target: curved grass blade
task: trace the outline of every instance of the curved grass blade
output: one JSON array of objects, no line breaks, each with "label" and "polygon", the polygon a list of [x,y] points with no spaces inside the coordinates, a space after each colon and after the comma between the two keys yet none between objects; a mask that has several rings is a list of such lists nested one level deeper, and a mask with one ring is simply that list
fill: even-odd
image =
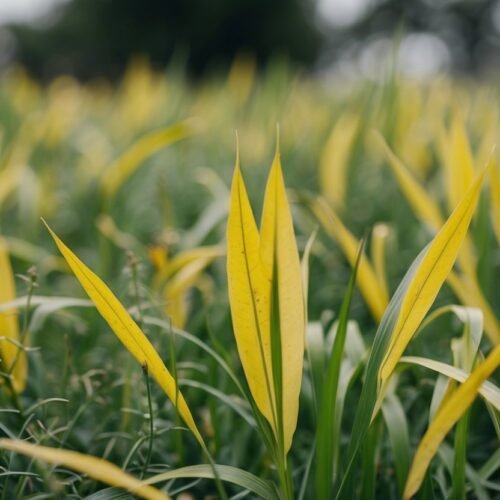
[{"label": "curved grass blade", "polygon": [[[231,466],[215,464],[215,468],[220,479],[237,485],[247,490],[251,491],[265,500],[277,500],[277,496],[271,484],[244,470]],[[188,478],[201,478],[214,479],[214,470],[208,465],[201,464],[181,468],[156,475],[143,482],[146,484],[152,484],[173,479]]]},{"label": "curved grass blade", "polygon": [[443,224],[443,217],[438,205],[434,201],[427,193],[423,186],[417,181],[406,167],[392,151],[381,134],[377,130],[374,134],[377,143],[387,157],[389,166],[397,180],[400,187],[416,215],[424,222],[433,228],[440,228]]},{"label": "curved grass blade", "polygon": [[191,122],[180,122],[166,128],[152,132],[140,138],[111,165],[107,168],[102,177],[101,181],[101,185],[103,192],[107,198],[111,197],[130,176],[133,173],[137,170],[146,159],[161,149],[169,145],[185,138],[193,134],[195,130]]},{"label": "curved grass blade", "polygon": [[489,355],[471,374],[440,409],[437,415],[418,446],[408,477],[404,494],[404,499],[410,499],[419,489],[429,465],[445,436],[453,426],[467,410],[474,400],[481,385],[500,365],[500,346],[496,346]]},{"label": "curved grass blade", "polygon": [[[427,368],[443,375],[458,382],[463,383],[467,379],[470,374],[459,368],[443,362],[421,357],[413,356],[405,356],[400,359],[400,364],[409,364],[421,366]],[[478,391],[481,396],[500,412],[500,389],[492,383],[486,380],[479,388]]]},{"label": "curved grass blade", "polygon": [[150,500],[165,500],[169,499],[168,495],[153,487],[145,484],[122,470],[117,466],[107,461],[100,458],[71,451],[36,445],[23,441],[18,440],[0,439],[0,448],[23,454],[33,458],[39,459],[55,465],[61,465],[87,475],[92,478],[112,486],[123,488],[143,498]]},{"label": "curved grass blade", "polygon": [[175,379],[170,373],[154,347],[124,307],[104,282],[83,263],[58,237],[46,223],[46,225],[58,248],[89,297],[94,303],[99,312],[122,343],[142,366],[147,366],[148,371],[157,382],[177,409],[180,415],[199,443],[205,449],[204,441],[195,423],[190,410],[183,396],[178,389]]}]

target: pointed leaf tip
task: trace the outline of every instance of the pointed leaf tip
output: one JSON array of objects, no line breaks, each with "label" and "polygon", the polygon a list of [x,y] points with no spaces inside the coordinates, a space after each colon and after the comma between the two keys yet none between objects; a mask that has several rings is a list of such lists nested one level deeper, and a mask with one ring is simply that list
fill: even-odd
[{"label": "pointed leaf tip", "polygon": [[190,410],[182,394],[179,390],[176,381],[167,368],[155,348],[125,308],[105,283],[74,254],[46,223],[47,227],[59,250],[67,262],[72,271],[103,318],[125,347],[136,359],[142,366],[147,365],[149,372],[166,394],[177,409],[180,415],[201,446],[205,448],[203,439],[197,428]]}]

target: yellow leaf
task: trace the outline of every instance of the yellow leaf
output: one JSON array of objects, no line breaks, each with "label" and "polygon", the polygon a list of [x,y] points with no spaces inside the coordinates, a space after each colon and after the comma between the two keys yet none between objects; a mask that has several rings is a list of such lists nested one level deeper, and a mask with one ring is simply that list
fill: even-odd
[{"label": "yellow leaf", "polygon": [[215,255],[211,257],[201,258],[190,262],[180,269],[167,283],[164,290],[164,296],[166,304],[166,309],[173,325],[182,329],[185,325],[188,306],[187,295],[190,288],[195,287],[203,272],[215,259]]},{"label": "yellow leaf", "polygon": [[269,283],[277,282],[279,321],[279,329],[282,365],[282,412],[284,452],[289,451],[297,422],[300,387],[301,387],[304,349],[305,321],[300,262],[294,234],[293,223],[285,188],[280,161],[279,151],[277,151],[272,165],[267,184],[262,215],[260,247],[263,267]]},{"label": "yellow leaf", "polygon": [[205,447],[203,439],[200,434],[185,400],[178,388],[175,380],[168,370],[154,347],[124,307],[104,282],[83,263],[58,237],[46,223],[48,229],[58,248],[89,297],[94,303],[99,312],[122,343],[142,366],[146,366],[148,371],[161,387],[175,406],[177,402],[177,410],[202,447]]},{"label": "yellow leaf", "polygon": [[[23,391],[26,385],[27,371],[27,359],[25,351],[21,349],[13,343],[8,340],[9,339],[16,343],[20,342],[20,338],[17,314],[16,309],[0,312],[0,346],[1,372],[10,373],[13,389],[19,393]],[[0,237],[0,304],[12,301],[16,298],[15,282],[8,254],[6,242]],[[3,377],[0,377],[0,385],[4,381]]]},{"label": "yellow leaf", "polygon": [[36,445],[20,440],[0,439],[0,448],[23,454],[35,459],[39,459],[54,465],[62,465],[106,484],[124,489],[143,498],[151,500],[168,500],[169,496],[154,487],[145,484],[125,472],[120,468],[104,459],[72,451],[65,450]]},{"label": "yellow leaf", "polygon": [[372,258],[374,269],[379,285],[383,290],[386,296],[389,296],[389,292],[385,261],[385,251],[386,241],[390,233],[389,226],[380,222],[374,226],[372,233],[371,247],[372,253]]},{"label": "yellow leaf", "polygon": [[347,170],[349,166],[350,158],[359,127],[359,118],[351,113],[344,113],[339,119],[333,128],[321,156],[319,170],[321,190],[326,199],[335,206],[339,207],[343,206],[345,197],[347,178]]},{"label": "yellow leaf", "polygon": [[483,383],[500,365],[500,346],[497,346],[490,354],[483,363],[476,368],[462,385],[455,391],[441,408],[425,434],[417,449],[407,480],[404,493],[404,499],[409,499],[418,491],[431,461],[446,435],[465,412],[475,399],[478,391]]},{"label": "yellow leaf", "polygon": [[[328,205],[323,198],[318,198],[310,201],[309,206],[312,211],[327,233],[338,242],[351,266],[355,265],[359,242],[345,226],[337,215]],[[379,323],[388,304],[388,298],[383,285],[381,285],[375,272],[367,257],[363,254],[360,259],[357,275],[357,284],[373,316]]]},{"label": "yellow leaf", "polygon": [[380,371],[380,385],[383,389],[401,356],[416,330],[434,301],[443,283],[452,269],[467,231],[478,200],[483,180],[486,174],[486,168],[479,176],[431,243],[405,294],[386,355]]},{"label": "yellow leaf", "polygon": [[491,175],[490,182],[491,210],[491,215],[494,231],[498,242],[500,245],[500,169],[498,165],[494,164],[491,169],[490,174]]},{"label": "yellow leaf", "polygon": [[438,206],[434,201],[427,193],[423,186],[417,181],[389,147],[380,133],[376,132],[375,139],[384,152],[388,160],[391,169],[400,187],[416,215],[426,224],[435,229],[441,227],[444,221]]},{"label": "yellow leaf", "polygon": [[454,203],[450,210],[454,207],[465,194],[472,183],[474,178],[474,166],[468,138],[462,113],[456,110],[453,119],[451,129],[450,139],[451,153],[450,157],[452,164],[448,171],[453,176],[448,179],[447,186],[455,190],[451,197]]},{"label": "yellow leaf", "polygon": [[260,254],[260,238],[241,173],[238,157],[237,159],[232,184],[230,199],[230,207],[227,228],[227,269],[229,300],[234,331],[239,355],[251,393],[259,410],[277,432],[274,390],[272,376],[270,330],[271,287],[269,281],[265,275]]},{"label": "yellow leaf", "polygon": [[165,261],[154,278],[154,288],[160,288],[166,281],[170,279],[183,268],[198,260],[209,261],[207,264],[211,262],[216,258],[224,255],[225,251],[222,247],[214,245],[215,246],[207,246],[199,247],[181,252],[174,256],[170,260],[166,258]]},{"label": "yellow leaf", "polygon": [[110,197],[116,192],[126,179],[137,170],[146,159],[161,149],[169,145],[187,137],[194,133],[194,127],[188,122],[181,122],[171,126],[148,134],[142,137],[136,142],[115,161],[104,173],[101,180],[101,186],[106,197]]}]

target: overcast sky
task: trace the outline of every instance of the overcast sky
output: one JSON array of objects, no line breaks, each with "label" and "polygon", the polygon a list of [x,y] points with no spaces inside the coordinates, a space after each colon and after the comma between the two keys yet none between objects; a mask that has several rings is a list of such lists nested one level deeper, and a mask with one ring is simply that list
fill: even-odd
[{"label": "overcast sky", "polygon": [[[53,5],[64,0],[0,0],[0,24],[4,24],[9,22],[30,21],[48,12]],[[370,2],[370,0],[319,0],[319,15],[325,20],[334,25],[339,25],[348,24],[357,18],[364,10]]]}]

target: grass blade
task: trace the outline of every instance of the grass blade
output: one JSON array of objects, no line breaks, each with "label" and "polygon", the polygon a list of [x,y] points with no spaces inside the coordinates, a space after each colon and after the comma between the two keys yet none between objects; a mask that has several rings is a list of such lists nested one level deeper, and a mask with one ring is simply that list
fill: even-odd
[{"label": "grass blade", "polygon": [[404,498],[409,499],[418,491],[428,467],[438,448],[448,432],[473,402],[481,385],[500,365],[500,346],[497,346],[484,361],[471,374],[467,379],[454,393],[441,408],[420,443],[412,463],[405,488]]},{"label": "grass blade", "polygon": [[100,458],[71,451],[53,448],[31,444],[27,442],[18,440],[0,439],[0,448],[23,454],[56,465],[62,465],[79,472],[87,475],[96,480],[112,486],[116,486],[127,490],[146,499],[153,500],[166,500],[170,497],[152,486],[147,485],[125,472],[117,466],[107,461]]},{"label": "grass blade", "polygon": [[273,369],[278,415],[278,422],[282,421],[283,451],[285,455],[290,448],[297,423],[299,399],[303,368],[305,323],[301,271],[292,218],[288,202],[280,161],[278,147],[267,182],[262,215],[260,249],[263,267],[267,278],[273,285],[273,304],[271,320],[271,334]]},{"label": "grass blade", "polygon": [[260,250],[260,238],[241,173],[237,157],[231,192],[229,217],[227,227],[227,270],[229,299],[234,332],[239,355],[251,393],[259,410],[276,432],[277,428],[274,389],[272,381],[271,347],[270,330],[271,291],[261,263]]},{"label": "grass blade", "polygon": [[380,386],[384,387],[416,330],[434,301],[441,287],[454,264],[467,231],[478,200],[483,180],[486,174],[487,168],[477,178],[465,196],[433,240],[407,290],[392,335],[391,342],[380,371]]},{"label": "grass blade", "polygon": [[154,347],[124,307],[104,282],[83,263],[58,237],[47,224],[48,229],[58,248],[89,297],[94,303],[99,312],[122,343],[143,367],[147,366],[148,371],[161,387],[177,409],[181,417],[197,439],[201,446],[205,449],[204,441],[195,423],[190,410],[183,396],[179,391],[175,380],[170,373]]},{"label": "grass blade", "polygon": [[171,144],[187,137],[193,134],[195,130],[190,122],[180,122],[166,128],[152,132],[140,138],[111,165],[105,171],[101,179],[101,187],[106,198],[113,196],[124,182],[137,170],[146,159],[161,149]]},{"label": "grass blade", "polygon": [[[277,496],[272,486],[266,481],[244,470],[231,466],[215,464],[215,468],[220,479],[237,485],[254,493],[266,500],[277,500]],[[173,479],[184,478],[205,478],[210,479],[214,478],[214,470],[208,465],[203,464],[184,467],[156,475],[146,480],[144,484],[152,484]]]},{"label": "grass blade", "polygon": [[[0,336],[5,337],[14,341],[0,340],[0,371],[10,374],[10,382],[14,391],[19,393],[23,391],[26,385],[27,371],[27,357],[25,351],[16,345],[21,339],[16,308],[10,308],[0,312]],[[16,293],[14,277],[9,258],[7,246],[4,240],[0,237],[0,304],[12,301],[16,299]],[[0,376],[0,384],[4,383],[4,378]]]},{"label": "grass blade", "polygon": [[[301,195],[307,207],[318,220],[329,236],[338,242],[344,254],[352,267],[355,263],[359,242],[349,230],[344,225],[338,216],[328,205],[324,199],[320,198],[315,198],[305,195]],[[378,323],[380,322],[388,303],[388,297],[385,292],[384,286],[380,284],[376,273],[369,261],[366,255],[362,255],[357,274],[357,284],[368,306],[372,315]]]},{"label": "grass blade", "polygon": [[343,357],[351,302],[356,280],[356,276],[365,242],[363,239],[358,250],[357,258],[348,283],[339,314],[338,324],[329,361],[326,369],[319,407],[316,437],[316,456],[315,493],[317,498],[332,498],[334,456],[340,437],[336,432],[337,395],[341,365]]}]

